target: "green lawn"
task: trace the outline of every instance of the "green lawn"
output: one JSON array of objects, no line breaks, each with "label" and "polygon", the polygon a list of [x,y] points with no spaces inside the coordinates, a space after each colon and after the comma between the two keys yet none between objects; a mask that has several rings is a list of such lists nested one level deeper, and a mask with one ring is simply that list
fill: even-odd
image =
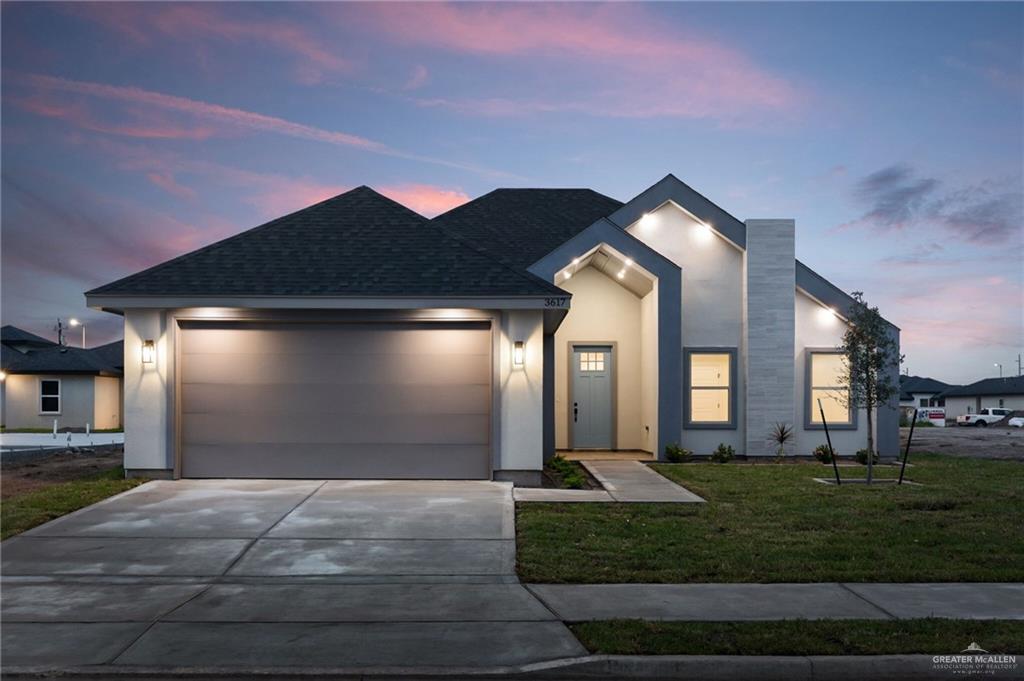
[{"label": "green lawn", "polygon": [[575,635],[590,652],[598,654],[649,655],[842,655],[933,654],[954,654],[964,649],[973,641],[992,653],[1017,653],[1024,649],[1024,621],[995,620],[914,619],[897,621],[879,620],[789,620],[765,622],[657,622],[634,620],[617,620],[580,623],[570,626]]},{"label": "green lawn", "polygon": [[141,479],[124,479],[124,469],[118,468],[72,481],[59,483],[6,498],[0,503],[0,539],[5,539],[48,521],[97,502],[103,499],[134,487],[146,481]]},{"label": "green lawn", "polygon": [[[518,573],[527,582],[614,583],[883,581],[904,582],[947,581],[1024,581],[1024,463],[917,455],[907,477],[924,486],[827,486],[811,481],[812,476],[830,476],[831,468],[815,464],[775,465],[656,465],[655,469],[706,499],[706,504],[589,504],[524,503],[517,506]],[[845,468],[842,474],[853,477],[855,469]],[[882,477],[895,474],[881,469]]]}]

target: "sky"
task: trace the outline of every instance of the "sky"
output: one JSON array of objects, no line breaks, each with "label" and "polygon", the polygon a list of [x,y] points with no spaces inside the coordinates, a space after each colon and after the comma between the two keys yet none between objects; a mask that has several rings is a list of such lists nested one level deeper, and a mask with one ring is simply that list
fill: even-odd
[{"label": "sky", "polygon": [[0,124],[2,321],[52,338],[56,317],[84,320],[90,345],[121,337],[121,318],[86,308],[82,292],[364,183],[430,217],[498,187],[589,187],[625,202],[670,172],[740,219],[790,217],[797,221],[797,257],[846,291],[858,290],[901,330],[906,371],[958,384],[1016,370],[1024,342],[1024,3],[710,3],[650,4],[4,3],[2,11],[2,120]]}]

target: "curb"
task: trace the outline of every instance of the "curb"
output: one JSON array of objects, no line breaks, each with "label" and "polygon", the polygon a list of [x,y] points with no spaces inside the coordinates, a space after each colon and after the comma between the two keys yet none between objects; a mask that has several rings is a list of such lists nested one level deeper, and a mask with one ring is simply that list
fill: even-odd
[{"label": "curb", "polygon": [[708,681],[860,681],[948,681],[961,678],[1024,679],[1024,660],[1013,669],[987,669],[980,665],[967,674],[943,668],[935,664],[931,655],[833,656],[619,656],[593,655],[514,667],[481,667],[467,668],[421,667],[323,668],[270,667],[169,668],[94,666],[57,669],[46,667],[8,667],[3,670],[4,679],[73,678],[101,681],[207,679],[215,681],[239,681],[256,678],[286,681],[339,680],[385,681],[389,679],[456,680],[475,681],[512,678],[559,681],[602,679],[624,679]]}]

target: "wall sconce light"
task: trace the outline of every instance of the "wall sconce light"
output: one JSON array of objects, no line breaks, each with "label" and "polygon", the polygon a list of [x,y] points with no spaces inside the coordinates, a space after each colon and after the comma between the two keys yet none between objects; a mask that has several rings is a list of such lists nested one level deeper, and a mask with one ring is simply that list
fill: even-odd
[{"label": "wall sconce light", "polygon": [[5,371],[0,370],[0,381],[2,381],[6,379],[7,375]]},{"label": "wall sconce light", "polygon": [[155,344],[153,340],[144,340],[142,347],[142,362],[145,364],[149,364],[154,362],[155,354]]},{"label": "wall sconce light", "polygon": [[513,345],[512,356],[512,363],[514,368],[521,368],[524,366],[525,356],[525,347],[523,341],[515,341]]}]

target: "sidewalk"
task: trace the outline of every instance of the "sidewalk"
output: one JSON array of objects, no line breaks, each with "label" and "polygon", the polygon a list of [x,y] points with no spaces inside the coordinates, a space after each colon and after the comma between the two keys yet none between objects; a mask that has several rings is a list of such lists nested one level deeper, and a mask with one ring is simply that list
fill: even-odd
[{"label": "sidewalk", "polygon": [[579,461],[594,478],[600,482],[604,490],[577,490],[526,488],[514,488],[515,501],[580,502],[650,502],[673,503],[705,503],[704,499],[652,470],[644,464],[634,460],[587,460]]},{"label": "sidewalk", "polygon": [[570,622],[613,619],[679,620],[694,621],[740,621],[794,619],[903,619],[931,617],[957,619],[1024,619],[1024,583],[925,583],[903,584],[867,583],[808,583],[804,584],[601,584],[585,585],[531,584],[526,587],[562,620]]}]

